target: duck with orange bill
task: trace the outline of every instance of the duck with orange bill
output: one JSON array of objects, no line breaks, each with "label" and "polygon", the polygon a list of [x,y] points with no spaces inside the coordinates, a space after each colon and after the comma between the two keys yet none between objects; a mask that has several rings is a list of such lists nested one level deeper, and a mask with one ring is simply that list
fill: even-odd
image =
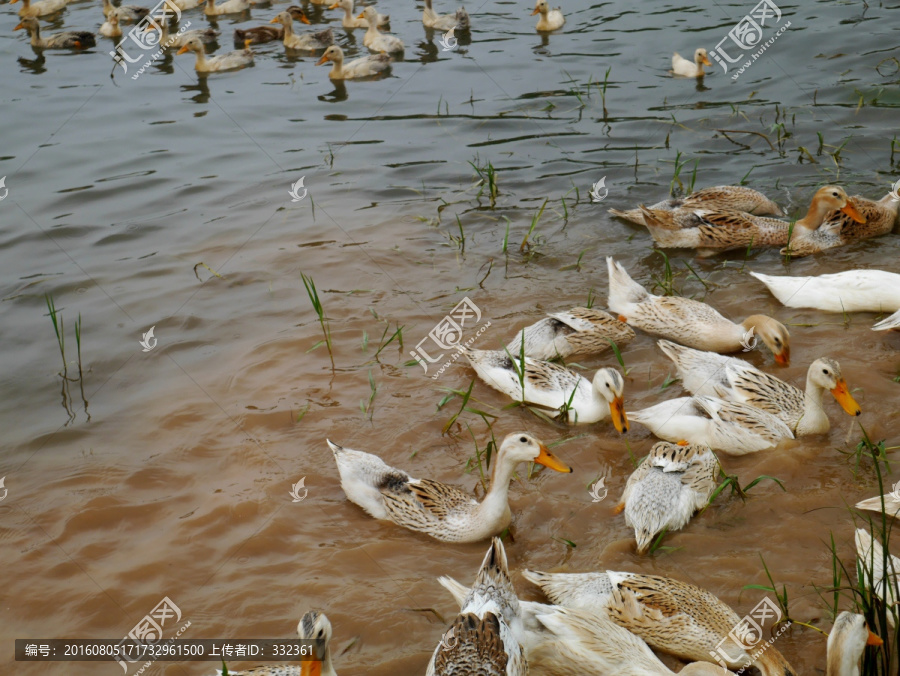
[{"label": "duck with orange bill", "polygon": [[43,37],[40,32],[40,25],[38,20],[34,18],[25,18],[13,30],[19,30],[23,29],[27,31],[30,37],[30,44],[36,49],[85,49],[96,45],[96,39],[93,33],[86,31],[67,31],[48,35]]},{"label": "duck with orange bill", "polygon": [[195,71],[203,73],[231,70],[245,67],[253,63],[254,54],[250,47],[250,40],[245,41],[245,49],[214,56],[207,56],[205,50],[203,42],[198,38],[192,38],[178,50],[177,54],[182,54],[191,51],[196,54]]},{"label": "duck with orange bill", "polygon": [[307,51],[313,51],[326,48],[334,43],[333,33],[331,28],[315,33],[307,33],[299,35],[293,32],[293,20],[291,14],[286,11],[282,11],[269,22],[273,24],[280,23],[284,27],[283,44],[288,49]]},{"label": "duck with orange bill", "polygon": [[[346,28],[368,28],[369,24],[368,20],[361,14],[357,16],[354,13],[354,4],[353,0],[339,0],[329,6],[328,9],[342,9],[344,13],[342,20],[342,26]],[[390,21],[390,16],[376,12],[377,21],[376,25],[380,27],[388,25]]]},{"label": "duck with orange bill", "polygon": [[395,36],[381,33],[378,28],[377,16],[378,16],[377,10],[373,7],[369,6],[360,14],[358,18],[364,18],[368,25],[366,32],[363,39],[363,44],[371,50],[375,52],[379,52],[388,54],[395,53],[400,53],[404,51],[405,47],[401,39]]},{"label": "duck with orange bill", "polygon": [[517,466],[524,462],[535,462],[558,472],[571,473],[571,468],[553,455],[544,443],[525,431],[506,435],[498,450],[489,489],[480,503],[469,493],[455,486],[428,479],[415,479],[404,471],[387,465],[380,457],[369,453],[348,449],[327,440],[334,455],[344,491],[350,501],[361,507],[372,516],[431,536],[439,540],[453,542],[476,542],[500,533],[510,524],[511,516],[508,501],[509,484]]},{"label": "duck with orange bill", "polygon": [[[66,6],[68,0],[42,0],[38,2],[30,2],[30,0],[22,0],[23,5],[19,10],[17,15],[21,18],[37,17],[48,15],[59,11]],[[10,0],[10,4],[16,3],[20,0]]]},{"label": "duck with orange bill", "polygon": [[790,334],[782,323],[765,315],[751,315],[739,323],[729,320],[709,305],[682,296],[656,296],[632,279],[623,266],[612,258],[607,256],[609,279],[608,307],[619,315],[619,319],[650,334],[664,337],[690,347],[721,353],[737,352],[755,344],[757,337],[770,349],[779,365],[790,365]]},{"label": "duck with orange bill", "polygon": [[712,66],[704,48],[698,48],[694,54],[694,60],[690,61],[684,58],[675,52],[672,58],[672,70],[674,74],[686,77],[702,77],[704,74],[703,66]]},{"label": "duck with orange bill", "polygon": [[536,30],[540,32],[547,32],[559,30],[566,22],[560,7],[551,9],[547,0],[537,0],[531,16],[541,14],[536,25]]},{"label": "duck with orange bill", "polygon": [[316,65],[323,65],[329,61],[333,64],[328,77],[334,80],[357,79],[369,77],[387,72],[391,66],[391,58],[385,54],[373,54],[345,63],[343,50],[337,45],[330,45]]}]

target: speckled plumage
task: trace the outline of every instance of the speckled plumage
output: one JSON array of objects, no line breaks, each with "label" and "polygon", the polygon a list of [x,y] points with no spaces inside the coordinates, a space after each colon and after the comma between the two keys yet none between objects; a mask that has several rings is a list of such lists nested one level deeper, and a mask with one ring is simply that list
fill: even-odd
[{"label": "speckled plumage", "polygon": [[788,426],[776,416],[750,405],[721,400],[714,397],[695,396],[671,399],[639,411],[628,413],[629,418],[641,423],[659,438],[674,442],[685,440],[693,444],[699,444],[734,455],[741,455],[770,448],[785,439],[792,439],[794,435]]},{"label": "speckled plumage", "polygon": [[633,339],[635,334],[629,326],[604,311],[579,307],[564,312],[548,313],[547,317],[523,329],[516,336],[507,346],[507,350],[514,356],[519,356],[522,348],[524,334],[524,356],[542,360],[548,360],[567,357],[574,354],[600,354],[611,347],[610,340],[620,347]]},{"label": "speckled plumage", "polygon": [[[745,212],[749,214],[783,216],[783,211],[774,202],[758,191],[741,186],[715,186],[699,190],[685,197],[665,200],[648,207],[652,211],[669,211],[673,213],[673,219],[683,227],[688,227],[697,219],[692,213],[692,209],[724,209]],[[625,211],[610,209],[608,213],[640,225],[646,225],[641,207]]]},{"label": "speckled plumage", "polygon": [[682,209],[672,212],[641,207],[646,226],[657,245],[668,248],[696,248],[699,256],[707,256],[734,249],[743,249],[751,246],[784,246],[788,241],[790,223],[776,219],[754,215],[741,211],[718,208],[704,208]]},{"label": "speckled plumage", "polygon": [[857,211],[866,219],[866,223],[858,223],[850,216],[839,211],[830,212],[819,227],[811,231],[800,229],[795,230],[788,246],[781,250],[782,255],[789,252],[792,257],[802,257],[829,249],[848,245],[856,242],[886,234],[892,231],[897,220],[900,201],[894,201],[889,194],[879,201],[870,200],[858,195],[850,198]]},{"label": "speckled plumage", "polygon": [[634,528],[638,553],[644,553],[656,535],[665,529],[672,531],[683,528],[697,510],[705,506],[716,485],[715,477],[718,464],[714,454],[708,447],[697,445],[682,446],[664,441],[654,445],[650,452],[628,479],[621,501],[623,505],[626,524]]},{"label": "speckled plumage", "polygon": [[[542,589],[552,602],[565,607],[608,613],[611,620],[642,639],[653,648],[687,660],[712,661],[710,654],[741,619],[733,610],[710,592],[691,584],[660,576],[609,571],[573,574],[525,571],[524,576]],[[794,672],[776,649],[770,647],[755,663],[764,676],[791,676]],[[741,666],[746,660],[737,646],[726,640],[726,650],[735,660],[729,664],[735,667]]]}]

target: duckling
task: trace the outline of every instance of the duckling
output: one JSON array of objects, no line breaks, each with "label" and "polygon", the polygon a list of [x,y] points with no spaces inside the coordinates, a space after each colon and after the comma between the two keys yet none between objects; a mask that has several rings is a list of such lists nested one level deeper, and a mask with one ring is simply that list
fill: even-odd
[{"label": "duckling", "polygon": [[[364,18],[362,14],[359,16],[354,15],[354,4],[353,0],[339,0],[328,7],[330,9],[344,9],[344,15],[342,22],[342,26],[346,28],[368,28],[368,20]],[[390,21],[391,16],[377,13],[378,20],[376,24],[380,27],[388,25]]]},{"label": "duckling", "polygon": [[343,51],[338,45],[333,45],[327,48],[317,65],[322,65],[331,60],[333,65],[329,73],[329,78],[334,80],[355,79],[377,75],[388,71],[391,66],[391,58],[385,54],[373,54],[345,63]]},{"label": "duckling", "polygon": [[119,16],[118,11],[116,8],[114,11],[110,12],[105,21],[101,26],[98,32],[105,37],[118,37],[122,35],[122,30],[119,24]]},{"label": "duckling", "polygon": [[172,35],[170,35],[168,21],[163,20],[159,24],[161,32],[160,45],[165,48],[181,48],[191,40],[197,38],[205,45],[215,43],[219,34],[219,32],[211,28],[189,30]]},{"label": "duckling", "polygon": [[694,54],[694,62],[690,61],[682,57],[676,52],[672,56],[672,71],[677,75],[688,77],[702,77],[704,74],[703,66],[713,66],[708,58],[707,51],[703,48],[698,48]]},{"label": "duckling", "polygon": [[83,49],[96,46],[95,34],[85,31],[69,31],[52,34],[42,39],[40,32],[40,26],[37,19],[29,17],[25,19],[16,26],[14,30],[25,29],[30,37],[30,43],[34,48],[47,49]]},{"label": "duckling", "polygon": [[251,0],[228,0],[217,6],[215,0],[207,0],[204,10],[205,15],[210,16],[214,16],[226,14],[240,13],[249,9],[251,4]]},{"label": "duckling", "polygon": [[742,350],[754,332],[773,353],[777,363],[786,366],[790,363],[790,335],[785,326],[776,320],[764,315],[751,315],[739,323],[731,322],[707,304],[684,297],[669,297],[652,295],[630,277],[624,267],[611,257],[607,257],[609,277],[609,294],[608,305],[624,321],[651,334],[662,336],[696,349],[724,353]]},{"label": "duckling", "polygon": [[195,71],[200,72],[215,72],[242,68],[253,63],[254,55],[249,46],[250,40],[245,42],[245,49],[230,52],[220,55],[207,57],[203,43],[199,38],[193,38],[188,41],[178,50],[177,54],[182,54],[192,50],[196,55]]},{"label": "duckling", "polygon": [[[69,0],[43,0],[33,3],[29,0],[23,0],[23,7],[19,9],[18,16],[21,18],[30,18],[47,15],[62,10],[66,5]],[[20,0],[10,0],[11,5]]]},{"label": "duckling", "polygon": [[365,18],[368,25],[366,32],[363,39],[363,44],[371,50],[375,52],[381,52],[386,54],[403,52],[405,47],[401,39],[391,35],[382,34],[377,27],[377,11],[374,7],[369,6],[360,14],[358,18]]},{"label": "duckling", "polygon": [[311,51],[326,48],[334,43],[332,28],[316,33],[309,33],[301,35],[294,34],[292,25],[293,20],[289,12],[285,11],[280,13],[273,18],[270,23],[281,23],[284,27],[283,44],[289,49]]},{"label": "duckling", "polygon": [[466,31],[470,29],[470,19],[468,14],[465,9],[461,7],[453,14],[446,14],[442,15],[435,12],[432,6],[432,0],[425,0],[425,8],[423,11],[423,23],[426,27],[445,32],[452,29],[461,32]]},{"label": "duckling", "polygon": [[546,32],[557,30],[564,25],[565,19],[560,8],[550,9],[547,0],[537,0],[535,6],[532,16],[537,14],[541,15],[536,25],[536,30]]},{"label": "duckling", "polygon": [[130,5],[121,5],[117,7],[112,4],[111,0],[103,0],[103,10],[104,16],[108,17],[113,10],[117,10],[120,21],[129,22],[135,22],[139,21],[145,17],[150,13],[150,9],[142,6]]},{"label": "duckling", "polygon": [[617,512],[624,511],[625,523],[634,528],[638,554],[644,554],[657,535],[664,530],[679,530],[687,524],[695,512],[705,506],[716,486],[717,459],[708,446],[669,443],[662,441],[654,445],[650,452],[628,479]]},{"label": "duckling", "polygon": [[[252,44],[260,44],[272,41],[281,41],[284,37],[284,28],[280,26],[265,25],[246,29],[235,29],[234,34],[234,40],[236,44],[243,44],[247,39]],[[309,23],[308,18],[305,23]]]}]

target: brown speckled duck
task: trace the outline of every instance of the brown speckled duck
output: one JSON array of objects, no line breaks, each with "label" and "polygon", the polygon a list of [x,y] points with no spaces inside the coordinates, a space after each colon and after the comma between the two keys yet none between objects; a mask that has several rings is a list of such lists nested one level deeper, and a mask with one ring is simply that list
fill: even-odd
[{"label": "brown speckled duck", "polygon": [[590,308],[577,307],[567,311],[550,313],[543,319],[521,330],[506,347],[513,356],[519,356],[524,341],[524,356],[542,360],[548,360],[567,357],[574,354],[599,354],[610,348],[612,340],[619,347],[631,341],[635,335],[631,327],[603,311]]},{"label": "brown speckled duck", "polygon": [[857,214],[861,217],[862,221],[850,213],[839,210],[826,215],[823,224],[815,230],[795,230],[788,246],[780,250],[783,255],[788,253],[795,257],[801,257],[890,233],[893,229],[897,219],[900,200],[894,199],[894,194],[890,193],[877,202],[858,195],[852,196],[850,200]]},{"label": "brown speckled duck", "polygon": [[[715,186],[698,190],[685,197],[665,200],[648,207],[652,211],[671,211],[676,222],[682,223],[683,227],[688,227],[694,219],[691,213],[691,209],[720,209],[740,211],[755,215],[768,215],[781,217],[785,215],[780,207],[760,192],[743,186]],[[624,211],[609,209],[610,214],[640,225],[646,225],[643,212],[640,207]]]},{"label": "brown speckled duck", "polygon": [[96,39],[93,33],[86,31],[69,31],[51,34],[43,38],[40,33],[40,24],[36,18],[25,18],[13,30],[25,29],[30,37],[30,43],[33,47],[41,49],[83,49],[92,47],[96,45]]}]

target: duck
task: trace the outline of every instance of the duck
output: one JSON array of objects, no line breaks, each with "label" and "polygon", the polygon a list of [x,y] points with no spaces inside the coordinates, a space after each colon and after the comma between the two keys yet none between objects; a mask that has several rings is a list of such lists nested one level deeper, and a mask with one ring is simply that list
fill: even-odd
[{"label": "duck", "polygon": [[522,644],[524,629],[519,602],[509,576],[507,557],[500,538],[494,538],[482,563],[473,586],[463,601],[461,610],[435,649],[426,670],[426,676],[526,676],[529,672]]},{"label": "duck", "polygon": [[531,16],[541,14],[536,25],[536,30],[546,32],[557,30],[561,28],[566,21],[560,8],[551,9],[546,0],[536,0],[535,7]]},{"label": "duck", "polygon": [[[567,609],[592,611],[599,614],[605,612],[613,623],[640,638],[652,648],[685,660],[711,663],[718,653],[731,669],[738,669],[752,663],[764,676],[792,676],[797,673],[774,646],[770,646],[751,662],[751,655],[727,638],[727,646],[721,642],[742,620],[733,609],[707,590],[685,582],[662,576],[625,572],[552,573],[524,570],[523,577],[540,588],[552,603]],[[601,670],[593,672],[577,670],[574,674],[595,673],[619,674],[619,669]],[[723,674],[721,666],[715,666],[719,674]]]},{"label": "duck", "polygon": [[[234,41],[238,44],[243,44],[247,39],[252,44],[261,44],[273,41],[281,41],[284,37],[284,28],[280,26],[265,25],[244,29],[234,29]],[[308,23],[308,20],[303,23]]]},{"label": "duck", "polygon": [[[614,674],[618,676],[672,676],[676,673],[664,665],[642,639],[613,622],[606,612],[550,606],[547,611],[535,616],[549,636],[527,652],[528,662],[533,672],[548,676],[581,676],[589,674]],[[691,662],[678,673],[686,676],[723,676],[723,667],[705,662]],[[623,598],[622,603],[640,614],[643,609],[634,599],[634,594],[613,592]]]},{"label": "duck", "polygon": [[119,16],[119,21],[132,22],[139,21],[150,14],[150,9],[146,7],[133,5],[121,5],[117,7],[112,4],[111,0],[103,0],[103,14],[107,18],[111,12],[116,10]]},{"label": "duck", "polygon": [[693,208],[670,210],[654,210],[641,206],[645,224],[657,246],[671,248],[695,248],[701,257],[706,257],[730,250],[747,248],[753,246],[785,246],[792,235],[799,240],[808,236],[824,223],[827,216],[835,210],[839,210],[858,222],[865,222],[845,192],[840,186],[826,186],[816,191],[806,215],[794,223],[793,230],[790,222],[750,214],[732,209],[710,208]]},{"label": "duck", "polygon": [[98,30],[99,34],[105,37],[118,37],[122,35],[122,30],[119,21],[119,16],[118,11],[112,11],[106,18],[106,20]]},{"label": "duck", "polygon": [[425,27],[445,32],[452,29],[461,32],[466,31],[470,29],[470,18],[465,8],[460,8],[453,14],[439,14],[434,11],[432,5],[432,0],[425,0],[425,7],[423,11],[423,23]]},{"label": "duck", "polygon": [[616,509],[617,514],[624,511],[625,523],[634,529],[638,554],[644,554],[659,533],[665,530],[674,531],[685,527],[695,512],[705,506],[717,485],[716,479],[718,464],[716,457],[708,446],[686,443],[677,444],[661,441],[656,443],[628,479],[620,502]]},{"label": "duck", "polygon": [[713,396],[732,402],[749,405],[772,414],[785,422],[796,437],[827,432],[831,427],[823,402],[824,391],[828,390],[848,415],[860,416],[861,409],[850,393],[837,361],[825,357],[814,360],[808,368],[805,392],[739,359],[688,348],[661,340],[659,346],[674,363],[685,389],[695,395]]},{"label": "duck", "polygon": [[37,19],[29,17],[17,24],[14,30],[25,29],[30,37],[30,43],[34,48],[47,49],[84,49],[96,46],[96,40],[93,33],[86,31],[68,31],[52,34],[42,38],[40,34],[40,25]]},{"label": "duck", "polygon": [[[652,211],[672,211],[675,221],[685,227],[689,227],[696,220],[690,211],[694,209],[721,209],[741,211],[754,215],[784,217],[784,212],[776,203],[760,192],[744,186],[732,186],[727,185],[708,187],[695,191],[684,197],[664,200],[646,208]],[[646,226],[642,209],[638,208],[623,211],[612,208],[608,210],[609,214],[639,225]]]},{"label": "duck", "polygon": [[895,330],[900,329],[900,311],[897,312],[877,323],[872,327],[872,330],[880,331],[885,330]]},{"label": "duck", "polygon": [[785,440],[794,438],[794,434],[785,422],[774,415],[750,405],[727,401],[714,397],[698,396],[671,399],[638,411],[627,411],[628,418],[643,425],[659,438],[671,442],[687,441],[692,444],[702,445],[733,455],[742,455],[772,448]]},{"label": "duck", "polygon": [[[29,0],[22,0],[23,5],[19,10],[17,15],[21,18],[32,18],[51,14],[59,11],[67,5],[68,0],[43,0],[33,3]],[[11,5],[20,0],[10,0]]]},{"label": "duck", "polygon": [[886,515],[896,517],[900,514],[900,481],[894,484],[891,492],[881,496],[877,496],[860,501],[855,505],[857,509],[868,510],[880,513],[883,511]]},{"label": "duck", "polygon": [[[354,4],[353,0],[339,0],[327,8],[332,9],[344,9],[344,16],[342,20],[342,26],[346,28],[368,28],[368,20],[364,18],[364,15],[356,16],[354,13]],[[382,14],[376,12],[377,18],[377,26],[381,27],[390,24],[390,16]]]},{"label": "duck", "polygon": [[783,324],[765,315],[751,315],[739,323],[731,322],[710,306],[699,301],[679,296],[670,297],[653,295],[630,277],[624,267],[611,257],[607,257],[609,280],[608,307],[618,314],[620,320],[653,335],[658,335],[697,349],[727,353],[745,349],[749,341],[756,335],[774,355],[775,362],[786,367],[790,362],[790,334]]},{"label": "duck", "polygon": [[226,14],[234,14],[243,12],[249,9],[251,5],[251,0],[227,0],[217,6],[216,0],[206,0],[206,5],[204,9],[205,16],[216,16]]},{"label": "duck", "polygon": [[860,676],[859,664],[866,646],[879,646],[883,644],[883,640],[869,629],[864,616],[859,614],[842,611],[836,618],[831,631],[828,636],[826,658],[826,676]]},{"label": "duck", "polygon": [[896,199],[893,193],[889,193],[879,201],[870,200],[858,195],[850,198],[857,216],[841,210],[828,214],[820,227],[811,231],[795,231],[794,236],[781,251],[782,255],[789,254],[793,257],[802,257],[830,249],[847,245],[889,233],[893,230],[897,218],[900,201]]},{"label": "duck", "polygon": [[[228,673],[232,676],[338,676],[333,665],[330,644],[333,632],[331,623],[325,614],[317,611],[309,611],[303,615],[297,627],[297,632],[299,639],[313,641],[313,650],[316,651],[315,661],[303,661],[300,666],[277,664],[273,666],[262,666],[243,671],[234,671],[229,669]],[[221,676],[221,670],[217,670],[217,675]]]},{"label": "duck", "polygon": [[254,59],[254,52],[249,48],[250,41],[245,41],[245,50],[238,50],[215,56],[206,56],[203,42],[198,38],[192,38],[182,45],[176,54],[182,54],[192,50],[196,55],[195,71],[200,72],[216,72],[242,68],[252,64]]},{"label": "duck", "polygon": [[411,530],[425,533],[439,540],[451,542],[476,542],[501,532],[510,524],[511,514],[508,504],[509,484],[516,467],[523,462],[535,462],[558,472],[571,473],[572,469],[554,456],[540,440],[525,432],[508,434],[500,445],[492,476],[490,488],[481,503],[459,488],[429,479],[414,479],[402,470],[391,467],[375,455],[342,447],[327,439],[327,444],[333,452],[341,479],[341,485],[349,500],[361,507],[374,518],[390,521]]},{"label": "duck", "polygon": [[[895,627],[895,617],[900,611],[899,601],[900,597],[900,558],[884,551],[882,544],[873,538],[871,534],[862,528],[857,528],[855,534],[855,544],[859,561],[864,571],[864,579],[859,581],[864,585],[871,588],[882,602],[887,606],[887,618],[891,627]],[[887,577],[884,571],[887,563]]]},{"label": "duck", "polygon": [[894,312],[900,308],[900,274],[870,269],[856,269],[837,273],[814,276],[773,276],[750,271],[750,275],[762,282],[784,306],[796,308],[811,308],[829,312]]},{"label": "duck", "polygon": [[205,0],[168,0],[169,3],[172,4],[182,11],[192,9],[204,4]]},{"label": "duck", "polygon": [[707,55],[707,51],[703,48],[697,48],[694,53],[694,58],[692,62],[680,56],[676,51],[672,57],[672,70],[674,74],[686,77],[701,77],[705,75],[703,66],[713,66]]},{"label": "duck", "polygon": [[283,42],[286,48],[297,50],[312,51],[329,47],[334,42],[333,33],[331,28],[315,33],[308,33],[301,35],[294,34],[292,25],[293,21],[291,14],[284,10],[273,18],[270,23],[281,23],[284,28]]},{"label": "duck", "polygon": [[358,18],[363,18],[367,21],[368,26],[363,39],[363,44],[371,50],[375,52],[379,52],[388,54],[393,53],[400,53],[404,51],[405,47],[401,39],[392,35],[383,34],[379,31],[377,18],[378,12],[374,7],[370,6],[365,8]]},{"label": "duck", "polygon": [[524,346],[524,355],[533,359],[548,360],[559,358],[566,358],[574,354],[598,354],[610,348],[613,342],[619,347],[631,341],[636,336],[631,327],[603,311],[590,308],[576,307],[566,311],[548,313],[546,317],[531,325],[522,329],[505,348],[514,356],[519,356]]},{"label": "duck", "polygon": [[333,80],[356,79],[377,75],[388,71],[391,66],[391,58],[385,54],[374,54],[365,56],[344,64],[344,54],[342,49],[335,44],[327,48],[317,65],[322,65],[331,60],[333,64],[328,77]]},{"label": "duck", "polygon": [[558,364],[524,357],[524,367],[520,366],[520,361],[504,351],[477,350],[463,347],[461,350],[478,375],[485,383],[515,400],[563,414],[570,423],[587,424],[611,418],[614,426],[621,434],[628,431],[628,419],[624,412],[624,378],[615,368],[600,368],[591,381]]},{"label": "duck", "polygon": [[216,43],[219,32],[211,28],[189,30],[172,35],[170,35],[168,21],[162,21],[159,23],[161,34],[160,45],[167,48],[181,48],[191,40],[196,39],[200,40],[204,45]]}]

